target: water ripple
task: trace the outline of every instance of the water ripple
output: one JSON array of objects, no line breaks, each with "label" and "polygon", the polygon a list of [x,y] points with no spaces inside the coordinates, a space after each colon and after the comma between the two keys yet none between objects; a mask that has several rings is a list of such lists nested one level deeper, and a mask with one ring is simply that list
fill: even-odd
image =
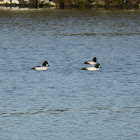
[{"label": "water ripple", "polygon": [[69,109],[67,108],[53,109],[47,109],[47,110],[43,108],[36,110],[29,110],[22,112],[16,111],[16,110],[10,113],[2,112],[0,114],[1,117],[18,117],[24,115],[32,115],[45,113],[47,115],[56,114],[60,114],[62,112],[69,111]]},{"label": "water ripple", "polygon": [[65,36],[139,36],[140,34],[140,33],[134,33],[130,32],[132,33],[78,33],[72,34],[74,33],[70,34],[65,34]]}]

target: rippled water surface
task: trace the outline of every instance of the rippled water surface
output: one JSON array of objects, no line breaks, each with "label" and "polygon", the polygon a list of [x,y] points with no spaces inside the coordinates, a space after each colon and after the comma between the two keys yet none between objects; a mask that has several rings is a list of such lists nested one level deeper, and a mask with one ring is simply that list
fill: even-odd
[{"label": "rippled water surface", "polygon": [[[52,9],[6,9],[0,8],[0,97],[0,140],[139,140],[140,138],[140,74],[140,10],[60,10]],[[95,55],[102,67],[99,71],[85,71],[81,69],[86,66],[84,62],[88,60],[92,60]],[[37,71],[30,69],[37,65],[41,65],[44,60],[48,61],[50,65],[47,71]]]}]

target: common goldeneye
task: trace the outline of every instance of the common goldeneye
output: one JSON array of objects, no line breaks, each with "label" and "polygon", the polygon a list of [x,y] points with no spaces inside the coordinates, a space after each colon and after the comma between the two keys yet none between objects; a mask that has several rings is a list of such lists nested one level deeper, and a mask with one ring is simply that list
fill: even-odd
[{"label": "common goldeneye", "polygon": [[94,68],[94,65],[93,67],[89,67],[81,68],[84,70],[95,71],[99,70],[100,66],[101,67],[99,63],[97,63]]},{"label": "common goldeneye", "polygon": [[95,56],[92,61],[87,61],[83,64],[86,64],[95,65],[97,61],[97,58]]},{"label": "common goldeneye", "polygon": [[47,61],[44,61],[42,65],[43,66],[36,66],[31,69],[40,70],[47,70],[49,68],[46,66],[50,66],[49,65]]}]

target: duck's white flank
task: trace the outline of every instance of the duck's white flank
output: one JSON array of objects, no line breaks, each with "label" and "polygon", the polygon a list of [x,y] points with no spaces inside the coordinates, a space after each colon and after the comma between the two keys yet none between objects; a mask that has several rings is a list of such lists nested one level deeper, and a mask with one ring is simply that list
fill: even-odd
[{"label": "duck's white flank", "polygon": [[87,61],[89,62],[85,62],[85,64],[96,65],[96,62],[92,61]]},{"label": "duck's white flank", "polygon": [[99,70],[99,68],[91,67],[87,67],[83,69],[91,71],[95,71]]},{"label": "duck's white flank", "polygon": [[49,68],[45,66],[38,66],[33,68],[36,70],[47,70]]}]

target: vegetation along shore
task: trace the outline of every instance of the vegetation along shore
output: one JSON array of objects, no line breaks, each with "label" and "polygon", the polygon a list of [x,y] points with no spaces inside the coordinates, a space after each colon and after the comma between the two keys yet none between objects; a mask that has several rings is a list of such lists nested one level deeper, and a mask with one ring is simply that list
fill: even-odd
[{"label": "vegetation along shore", "polygon": [[39,8],[48,7],[65,8],[97,8],[102,8],[100,7],[107,8],[140,8],[140,0],[0,0],[0,5],[3,6],[13,6],[11,7],[17,6],[22,7]]}]

